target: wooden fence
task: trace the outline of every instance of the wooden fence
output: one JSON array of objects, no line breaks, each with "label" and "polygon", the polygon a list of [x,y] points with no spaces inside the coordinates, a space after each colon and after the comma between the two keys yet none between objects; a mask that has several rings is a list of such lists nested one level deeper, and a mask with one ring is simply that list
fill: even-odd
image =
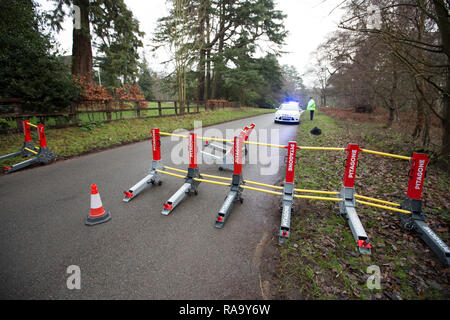
[{"label": "wooden fence", "polygon": [[204,111],[240,107],[239,104],[223,100],[193,101],[186,101],[183,106],[180,101],[174,100],[152,100],[148,101],[136,100],[83,100],[73,104],[66,110],[53,113],[39,113],[23,112],[22,105],[24,101],[20,99],[12,98],[0,98],[0,133],[22,130],[22,120],[29,120],[35,123],[40,123],[44,124],[49,128],[60,128],[73,126],[77,126],[84,123],[101,122],[108,122],[127,119],[139,119],[155,117],[176,116],[184,114],[194,114]]}]

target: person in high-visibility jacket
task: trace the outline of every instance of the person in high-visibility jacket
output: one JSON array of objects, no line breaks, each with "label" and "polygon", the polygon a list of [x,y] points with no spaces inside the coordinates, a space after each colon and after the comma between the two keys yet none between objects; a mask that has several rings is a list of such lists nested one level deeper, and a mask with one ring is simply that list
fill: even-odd
[{"label": "person in high-visibility jacket", "polygon": [[316,110],[316,106],[315,102],[311,96],[310,99],[308,102],[307,106],[307,110],[311,111],[310,112],[310,120],[313,120],[314,112]]}]

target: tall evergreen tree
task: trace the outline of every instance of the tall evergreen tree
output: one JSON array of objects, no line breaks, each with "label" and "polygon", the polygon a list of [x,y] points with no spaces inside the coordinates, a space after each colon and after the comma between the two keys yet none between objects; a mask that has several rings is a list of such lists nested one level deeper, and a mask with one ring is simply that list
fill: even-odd
[{"label": "tall evergreen tree", "polygon": [[23,105],[24,111],[57,111],[69,106],[71,102],[78,97],[78,90],[73,83],[70,73],[61,60],[57,58],[53,48],[50,36],[43,33],[43,18],[36,12],[37,6],[33,1],[27,0],[0,1],[0,66],[0,97],[22,98],[26,101]]},{"label": "tall evergreen tree", "polygon": [[137,82],[146,100],[151,100],[155,99],[155,95],[154,97],[152,86],[153,88],[154,81],[147,61],[145,55],[144,56],[143,61],[140,65],[140,70],[138,78],[138,82]]},{"label": "tall evergreen tree", "polygon": [[[101,56],[99,62],[105,70],[109,66],[114,65],[109,72],[112,76],[122,76],[124,83],[134,82],[136,76],[139,57],[136,50],[143,45],[140,38],[145,34],[139,30],[139,24],[125,4],[123,0],[53,0],[56,5],[54,10],[48,16],[51,26],[58,31],[61,30],[61,26],[66,16],[71,14],[66,10],[70,8],[74,11],[76,19],[81,18],[74,23],[73,38],[73,51],[72,72],[74,76],[86,78],[87,82],[92,82],[92,68],[93,64],[92,49],[92,35],[96,43]],[[80,28],[77,27],[80,22]]]},{"label": "tall evergreen tree", "polygon": [[[279,50],[286,36],[283,23],[285,16],[281,11],[275,9],[274,0],[190,0],[186,9],[189,16],[184,26],[187,31],[188,39],[185,46],[188,56],[187,60],[192,61],[191,65],[196,67],[198,74],[197,98],[200,100],[223,97],[225,91],[235,84],[235,79],[239,84],[248,77],[239,78],[230,77],[230,65],[238,61],[241,67],[253,69],[249,66],[243,65],[243,61],[255,54],[254,48],[260,44],[260,40],[264,39],[266,46],[262,49],[276,54]],[[157,44],[155,48],[172,45],[174,40],[169,36],[174,19],[173,12],[170,15],[159,20],[158,30],[155,34],[154,39]],[[246,100],[243,90],[240,100]],[[227,85],[225,81],[233,81]],[[246,73],[241,69],[242,75]],[[246,58],[244,52],[248,53]]]}]

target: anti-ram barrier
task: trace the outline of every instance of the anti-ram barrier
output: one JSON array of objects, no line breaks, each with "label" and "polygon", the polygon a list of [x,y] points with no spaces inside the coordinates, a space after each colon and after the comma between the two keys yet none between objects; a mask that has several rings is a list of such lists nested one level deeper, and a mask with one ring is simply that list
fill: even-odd
[{"label": "anti-ram barrier", "polygon": [[[222,228],[230,213],[234,202],[243,202],[243,191],[247,190],[280,196],[282,201],[279,237],[279,242],[284,243],[290,236],[290,223],[294,198],[324,201],[339,202],[339,212],[348,223],[359,251],[364,254],[371,254],[372,245],[356,212],[357,205],[365,205],[398,213],[404,228],[415,230],[445,265],[450,265],[450,249],[426,224],[421,199],[426,168],[429,161],[427,155],[415,153],[410,157],[364,149],[355,144],[349,144],[347,148],[297,146],[296,142],[292,141],[286,146],[256,142],[246,141],[244,132],[233,140],[229,140],[207,137],[197,137],[194,133],[188,136],[159,132],[160,135],[189,138],[189,145],[190,165],[187,171],[166,166],[155,169],[157,173],[174,177],[185,179],[185,183],[164,205],[162,214],[169,214],[181,200],[185,198],[188,193],[198,193],[198,184],[202,182],[216,185],[229,187],[230,190],[216,216],[215,223],[216,228]],[[411,167],[409,174],[408,190],[405,199],[402,204],[357,194],[354,188],[358,158],[361,152],[410,161]],[[300,189],[294,187],[295,159],[297,150],[346,151],[347,153],[343,184],[340,191],[331,191]],[[242,148],[245,144],[287,149],[288,153],[284,187],[271,185],[244,179],[242,173]],[[197,149],[196,144],[196,139],[209,141],[228,142],[233,141],[231,149],[233,153],[233,174],[232,178],[201,174],[196,162]],[[153,147],[160,147],[159,134],[158,140],[152,139]],[[306,193],[317,194],[321,196],[297,194],[295,193]],[[204,179],[206,178],[221,180],[226,182]],[[172,172],[187,174],[186,177]],[[251,185],[267,188],[266,189],[249,186]]]},{"label": "anti-ram barrier", "polygon": [[[40,124],[36,125],[27,120],[23,121],[24,143],[20,151],[6,155],[0,157],[0,161],[10,158],[21,156],[27,157],[28,156],[35,156],[32,158],[13,165],[10,167],[3,167],[6,169],[5,173],[10,173],[21,169],[29,166],[36,163],[47,164],[57,157],[56,155],[49,150],[46,139],[44,125]],[[36,127],[39,137],[40,147],[35,147],[32,140],[30,127]]]}]

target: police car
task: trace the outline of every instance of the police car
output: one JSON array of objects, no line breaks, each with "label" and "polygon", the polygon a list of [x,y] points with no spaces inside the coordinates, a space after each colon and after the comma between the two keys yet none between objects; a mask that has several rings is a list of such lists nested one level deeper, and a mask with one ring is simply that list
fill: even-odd
[{"label": "police car", "polygon": [[288,102],[286,103],[282,103],[275,114],[275,118],[274,121],[276,123],[294,123],[299,124],[300,122],[301,112],[300,114],[299,104],[296,102]]}]

